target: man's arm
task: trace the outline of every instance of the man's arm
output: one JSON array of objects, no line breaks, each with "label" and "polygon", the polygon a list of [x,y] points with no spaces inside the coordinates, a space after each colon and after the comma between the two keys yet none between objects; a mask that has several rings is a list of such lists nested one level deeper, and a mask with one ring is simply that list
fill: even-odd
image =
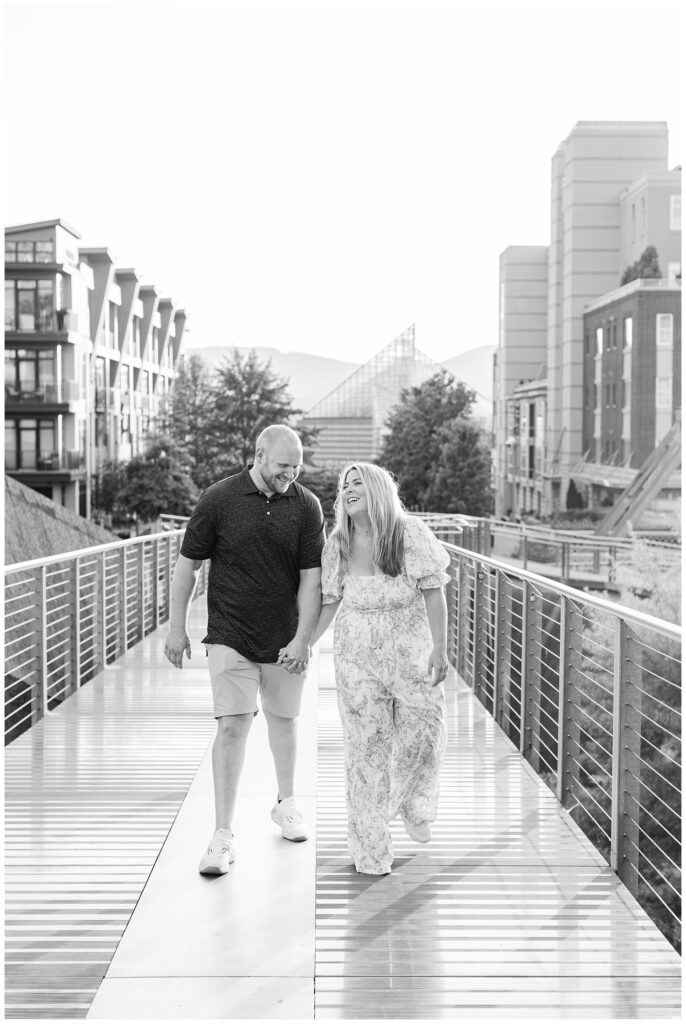
[{"label": "man's arm", "polygon": [[281,650],[277,663],[282,664],[291,673],[302,673],[308,664],[311,638],[321,610],[321,568],[317,567],[300,571],[300,581],[297,598],[298,608],[298,624],[295,636],[287,646]]},{"label": "man's arm", "polygon": [[198,573],[202,560],[192,560],[180,554],[174,570],[171,592],[169,629],[164,650],[165,656],[176,668],[182,668],[183,655],[191,657],[190,639],[187,630],[187,622],[191,599],[197,583]]}]

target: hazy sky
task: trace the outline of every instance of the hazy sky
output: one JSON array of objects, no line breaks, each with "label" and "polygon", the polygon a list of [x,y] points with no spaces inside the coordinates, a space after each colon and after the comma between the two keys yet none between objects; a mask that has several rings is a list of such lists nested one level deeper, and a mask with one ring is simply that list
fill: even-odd
[{"label": "hazy sky", "polygon": [[509,244],[546,244],[549,239],[549,178],[552,153],[578,120],[664,120],[670,125],[670,166],[681,163],[683,150],[681,3],[662,0],[547,0],[543,3],[374,0],[170,2],[6,2],[6,224],[62,218],[81,231],[84,245],[106,245],[123,266],[133,266],[189,311],[190,344],[264,345],[364,362],[414,321],[418,347],[437,360],[498,340],[498,254]]}]

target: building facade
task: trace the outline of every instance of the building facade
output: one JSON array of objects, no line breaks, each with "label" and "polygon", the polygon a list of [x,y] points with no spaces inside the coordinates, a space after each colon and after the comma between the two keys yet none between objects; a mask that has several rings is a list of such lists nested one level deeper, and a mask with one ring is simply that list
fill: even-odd
[{"label": "building facade", "polygon": [[[681,206],[680,169],[667,170],[668,131],[665,122],[579,122],[554,154],[551,163],[551,219],[549,247],[508,247],[501,256],[500,338],[494,375],[494,445],[496,514],[502,515],[513,501],[503,440],[509,435],[504,413],[521,381],[546,379],[546,427],[541,488],[541,512],[547,516],[564,508],[570,484],[589,449],[589,423],[594,422],[605,458],[620,459],[619,446],[636,460],[645,447],[648,431],[642,428],[637,438],[616,435],[620,378],[616,376],[614,353],[597,363],[587,349],[585,314],[614,301],[623,274],[650,244],[657,249],[664,287],[633,289],[652,317],[673,315],[674,293],[680,289]],[[547,255],[545,290],[545,345],[540,356],[544,368],[535,374],[529,351],[519,351],[521,344],[507,306],[514,259],[528,250]],[[598,427],[597,401],[614,393],[616,415],[603,414],[608,429]],[[623,418],[623,429],[639,429],[638,409]],[[540,333],[531,326],[528,333],[541,351]],[[661,396],[668,386],[661,376]],[[675,376],[669,386],[676,395]],[[662,373],[665,355],[656,369]]]},{"label": "building facade", "polygon": [[78,247],[81,235],[63,220],[57,220],[9,227],[5,235],[5,472],[72,511],[87,517],[91,513],[94,484],[105,459],[127,460],[141,451],[172,384],[186,326],[186,313],[151,286],[141,284],[134,270],[118,268],[108,249]]},{"label": "building facade", "polygon": [[500,255],[499,334],[499,344],[494,361],[493,402],[493,442],[492,449],[495,502],[495,516],[501,517],[515,507],[513,451],[515,403],[509,402],[518,386],[525,381],[545,378],[547,332],[548,274],[548,246],[510,246]]},{"label": "building facade", "polygon": [[580,490],[584,486],[586,503],[594,507],[613,501],[667,433],[681,412],[681,290],[678,282],[661,279],[636,279],[587,305],[584,315],[584,374],[583,457],[571,471]]},{"label": "building facade", "polygon": [[504,485],[500,489],[504,507],[497,515],[507,518],[536,517],[542,515],[544,486],[547,380],[524,382],[515,388],[513,395],[506,400],[507,429],[505,478]]}]

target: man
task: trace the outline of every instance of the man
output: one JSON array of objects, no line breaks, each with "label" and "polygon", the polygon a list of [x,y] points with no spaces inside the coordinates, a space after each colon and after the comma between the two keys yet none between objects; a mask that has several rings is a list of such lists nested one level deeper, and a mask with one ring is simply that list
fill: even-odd
[{"label": "man", "polygon": [[236,855],[232,823],[248,733],[257,708],[258,691],[267,722],[269,741],[276,772],[278,793],[271,815],[286,839],[297,842],[308,838],[294,795],[297,725],[312,633],[321,607],[320,562],[323,540],[323,517],[318,498],[295,481],[302,466],[302,446],[298,435],[288,426],[272,425],[263,430],[257,439],[254,465],[209,487],[200,498],[187,527],[172,582],[170,626],[164,654],[175,667],[182,668],[183,655],[192,656],[186,621],[201,562],[209,557],[207,650],[217,730],[212,752],[216,821],[215,832],[198,867],[202,874],[225,874]]}]

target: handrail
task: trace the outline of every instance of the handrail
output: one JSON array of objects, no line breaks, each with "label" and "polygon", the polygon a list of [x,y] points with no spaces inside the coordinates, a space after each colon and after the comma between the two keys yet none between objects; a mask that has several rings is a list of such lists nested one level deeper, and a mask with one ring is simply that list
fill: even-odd
[{"label": "handrail", "polygon": [[184,528],[173,531],[164,531],[154,534],[143,535],[132,538],[128,538],[89,547],[73,549],[63,553],[20,562],[10,563],[5,566],[5,576],[9,572],[26,571],[46,565],[54,564],[72,558],[98,553],[107,552],[156,540],[166,540],[175,535],[181,537],[184,532]]},{"label": "handrail", "polygon": [[[640,611],[577,589],[557,581],[518,567],[514,570],[512,565],[478,553],[479,562],[505,573],[544,587],[548,591],[575,600],[608,614],[616,615],[620,612],[623,619],[637,625],[649,628],[678,642],[682,640],[682,626],[646,614]],[[448,551],[474,558],[475,552],[460,547],[442,539],[441,542]]]},{"label": "handrail", "polygon": [[[681,777],[681,627],[620,604],[526,570],[441,538],[451,558],[448,570],[449,656],[452,665],[519,751],[550,788],[634,896],[675,946],[680,943]],[[472,524],[464,523],[459,531],[471,544],[479,539]]]}]

